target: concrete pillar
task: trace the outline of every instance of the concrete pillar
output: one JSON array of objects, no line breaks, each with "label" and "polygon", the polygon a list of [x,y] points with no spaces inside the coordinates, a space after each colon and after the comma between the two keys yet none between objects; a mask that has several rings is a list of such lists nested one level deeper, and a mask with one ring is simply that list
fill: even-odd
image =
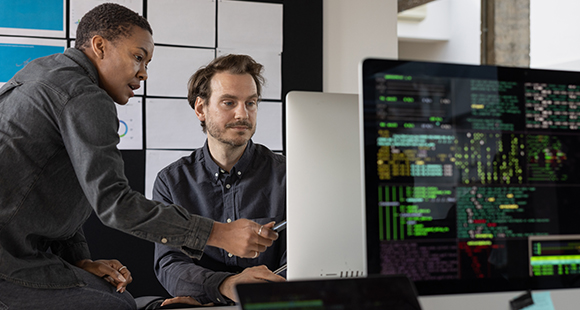
[{"label": "concrete pillar", "polygon": [[529,67],[530,63],[530,0],[482,0],[482,48],[481,53],[482,57],[481,64],[522,67]]}]

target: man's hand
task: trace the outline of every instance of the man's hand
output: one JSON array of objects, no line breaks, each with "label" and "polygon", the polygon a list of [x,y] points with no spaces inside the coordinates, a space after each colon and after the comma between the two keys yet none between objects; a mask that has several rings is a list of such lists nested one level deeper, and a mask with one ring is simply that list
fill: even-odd
[{"label": "man's hand", "polygon": [[175,303],[183,304],[199,306],[211,306],[215,305],[213,303],[203,304],[203,305],[193,298],[189,296],[178,296],[180,297],[176,297],[164,300],[161,306],[165,306],[171,304],[177,304]]},{"label": "man's hand", "polygon": [[117,260],[101,260],[93,261],[89,259],[78,261],[75,265],[80,268],[97,276],[102,278],[111,284],[117,287],[117,292],[123,293],[126,289],[127,285],[132,282],[131,272],[129,271],[127,267],[122,264]]},{"label": "man's hand", "polygon": [[206,244],[212,246],[221,248],[234,255],[244,258],[254,258],[258,257],[260,253],[265,251],[278,238],[278,234],[272,230],[275,222],[271,222],[265,225],[261,225],[246,219],[240,219],[230,223],[223,223],[215,222],[211,233]]},{"label": "man's hand", "polygon": [[268,282],[283,282],[287,280],[280,276],[275,274],[271,271],[264,265],[258,266],[244,269],[240,274],[235,275],[225,278],[223,282],[219,285],[219,290],[221,294],[237,302],[236,298],[235,289],[235,285],[242,283]]}]

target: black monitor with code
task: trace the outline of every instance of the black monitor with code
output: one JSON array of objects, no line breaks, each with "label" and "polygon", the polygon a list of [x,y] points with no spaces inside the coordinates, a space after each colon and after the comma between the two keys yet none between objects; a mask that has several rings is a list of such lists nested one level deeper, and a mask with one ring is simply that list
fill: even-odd
[{"label": "black monitor with code", "polygon": [[413,280],[420,295],[484,292],[536,289],[568,288],[580,286],[580,162],[580,73],[576,72],[378,59],[365,59],[361,64],[361,109],[364,145],[363,149],[366,214],[368,274],[404,274]]}]

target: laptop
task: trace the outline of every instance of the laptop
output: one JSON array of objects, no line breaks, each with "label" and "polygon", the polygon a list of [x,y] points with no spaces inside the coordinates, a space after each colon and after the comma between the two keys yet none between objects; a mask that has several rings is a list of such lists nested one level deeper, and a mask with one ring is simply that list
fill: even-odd
[{"label": "laptop", "polygon": [[383,275],[364,278],[331,278],[282,282],[238,284],[236,288],[240,307],[243,310],[256,310],[281,309],[304,310],[322,309],[326,310],[351,309],[369,310],[373,309],[390,310],[421,310],[414,284],[405,275]]}]

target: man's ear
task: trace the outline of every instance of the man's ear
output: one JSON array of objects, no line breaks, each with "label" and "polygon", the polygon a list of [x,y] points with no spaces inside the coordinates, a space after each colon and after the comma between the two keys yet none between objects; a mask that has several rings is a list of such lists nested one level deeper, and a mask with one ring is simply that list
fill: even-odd
[{"label": "man's ear", "polygon": [[196,97],[195,106],[194,110],[199,120],[203,122],[205,119],[206,118],[204,108],[206,101],[200,97],[198,97],[200,96]]},{"label": "man's ear", "polygon": [[91,42],[91,49],[96,57],[99,59],[103,59],[105,55],[105,49],[106,41],[103,37],[99,35],[96,35],[91,38],[90,44]]}]

